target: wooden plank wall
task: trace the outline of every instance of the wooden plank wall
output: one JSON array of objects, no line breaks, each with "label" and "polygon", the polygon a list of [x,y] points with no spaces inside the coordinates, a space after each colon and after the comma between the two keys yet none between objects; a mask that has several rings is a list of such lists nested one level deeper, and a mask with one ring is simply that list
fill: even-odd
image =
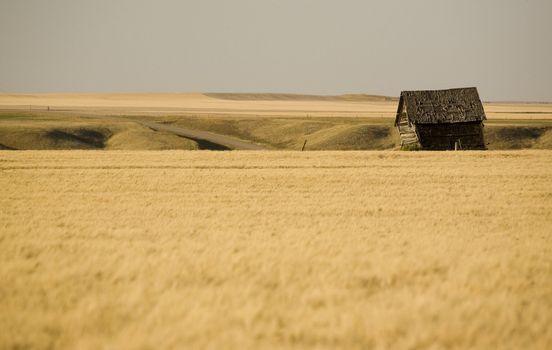
[{"label": "wooden plank wall", "polygon": [[482,150],[486,149],[484,141],[483,126],[482,122],[466,122],[468,123],[422,124],[417,124],[416,128],[422,148],[430,150],[453,150],[456,141],[460,140],[462,149]]},{"label": "wooden plank wall", "polygon": [[401,142],[401,148],[410,147],[419,147],[420,145],[416,132],[414,125],[410,125],[408,121],[406,108],[404,106],[400,114],[398,126]]}]

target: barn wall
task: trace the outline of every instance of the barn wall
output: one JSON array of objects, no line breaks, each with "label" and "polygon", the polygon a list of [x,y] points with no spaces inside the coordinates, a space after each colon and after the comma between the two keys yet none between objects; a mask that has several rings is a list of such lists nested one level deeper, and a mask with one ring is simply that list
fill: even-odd
[{"label": "barn wall", "polygon": [[410,147],[419,147],[419,141],[415,129],[414,125],[409,124],[406,109],[403,105],[403,108],[399,116],[399,121],[397,126],[400,134],[401,144],[401,148]]},{"label": "barn wall", "polygon": [[434,150],[453,150],[456,141],[460,140],[462,149],[472,149],[477,150],[486,149],[484,141],[483,130],[483,124],[480,122],[468,122],[464,123],[440,124],[416,124],[416,128],[421,145],[423,149]]}]

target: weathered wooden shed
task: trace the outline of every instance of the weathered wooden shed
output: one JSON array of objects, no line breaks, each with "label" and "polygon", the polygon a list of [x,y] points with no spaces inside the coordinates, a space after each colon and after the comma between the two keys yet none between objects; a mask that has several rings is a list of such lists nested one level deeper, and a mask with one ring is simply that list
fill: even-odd
[{"label": "weathered wooden shed", "polygon": [[401,92],[395,123],[400,135],[402,149],[450,150],[455,148],[481,150],[486,148],[484,140],[483,123],[486,118],[483,106],[476,87],[441,90],[411,91]]}]

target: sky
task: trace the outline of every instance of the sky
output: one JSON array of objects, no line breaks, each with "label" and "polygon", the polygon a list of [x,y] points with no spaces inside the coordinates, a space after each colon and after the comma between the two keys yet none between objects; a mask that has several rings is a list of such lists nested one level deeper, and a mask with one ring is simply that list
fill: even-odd
[{"label": "sky", "polygon": [[324,94],[362,93],[398,96],[402,90],[414,90],[477,86],[483,99],[489,101],[552,101],[552,0],[206,0],[0,0],[0,92],[270,92]]}]

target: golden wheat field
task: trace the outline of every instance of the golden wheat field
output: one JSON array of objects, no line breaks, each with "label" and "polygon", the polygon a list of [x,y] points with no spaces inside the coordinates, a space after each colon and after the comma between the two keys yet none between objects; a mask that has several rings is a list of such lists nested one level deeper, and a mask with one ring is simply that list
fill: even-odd
[{"label": "golden wheat field", "polygon": [[448,152],[338,152],[80,151],[0,151],[0,349],[270,349],[274,348],[345,349],[550,349],[552,338],[552,151]]}]

